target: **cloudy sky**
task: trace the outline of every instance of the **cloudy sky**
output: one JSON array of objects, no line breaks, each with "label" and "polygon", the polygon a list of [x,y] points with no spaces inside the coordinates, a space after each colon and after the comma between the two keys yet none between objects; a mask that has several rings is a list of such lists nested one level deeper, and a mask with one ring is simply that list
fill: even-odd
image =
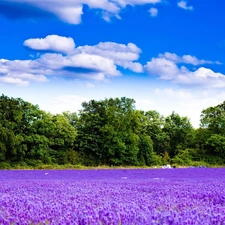
[{"label": "cloudy sky", "polygon": [[60,113],[67,110],[73,112],[81,109],[81,102],[93,99],[98,100],[113,97],[127,97],[136,99],[136,108],[144,110],[156,110],[165,117],[174,111],[180,115],[189,117],[194,127],[198,127],[201,111],[207,107],[217,105],[225,100],[225,16],[224,12],[225,4],[224,0],[186,0],[45,0],[0,0],[0,93],[10,97],[21,98],[34,104],[38,104],[41,109],[55,113]]}]

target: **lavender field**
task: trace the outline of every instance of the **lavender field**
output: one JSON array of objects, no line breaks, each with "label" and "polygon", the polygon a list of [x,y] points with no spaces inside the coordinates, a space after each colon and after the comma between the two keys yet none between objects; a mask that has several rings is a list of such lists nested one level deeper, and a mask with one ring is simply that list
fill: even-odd
[{"label": "lavender field", "polygon": [[190,168],[188,169],[136,169],[128,170],[124,169],[118,170],[72,170],[56,171],[52,170],[46,171],[41,170],[27,171],[0,171],[0,224],[7,225],[21,224],[25,225],[44,224],[106,225],[150,225],[156,224],[160,225],[167,224],[181,225],[186,224],[202,224],[206,225],[219,224],[225,224],[225,169]]}]

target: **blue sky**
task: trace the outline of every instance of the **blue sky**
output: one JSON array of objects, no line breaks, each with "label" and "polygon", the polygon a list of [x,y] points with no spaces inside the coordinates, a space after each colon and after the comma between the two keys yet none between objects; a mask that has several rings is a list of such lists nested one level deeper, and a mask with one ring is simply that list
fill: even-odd
[{"label": "blue sky", "polygon": [[195,128],[199,126],[200,112],[207,107],[217,105],[225,100],[225,32],[224,25],[225,17],[224,10],[225,4],[224,0],[205,1],[183,0],[60,0],[0,0],[0,93],[15,98],[19,97],[34,104],[38,104],[41,109],[55,113],[60,113],[68,110],[72,112],[81,109],[81,102],[93,99],[98,100],[111,97],[121,97],[125,96],[136,100],[136,108],[144,110],[156,110],[165,117],[174,111],[182,116],[187,116]]}]

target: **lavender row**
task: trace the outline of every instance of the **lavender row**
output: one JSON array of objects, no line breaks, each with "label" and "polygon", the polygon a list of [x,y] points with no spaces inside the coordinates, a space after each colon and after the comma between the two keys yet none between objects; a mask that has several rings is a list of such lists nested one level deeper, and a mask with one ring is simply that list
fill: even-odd
[{"label": "lavender row", "polygon": [[183,169],[110,169],[88,170],[0,170],[0,181],[3,180],[94,180],[119,180],[125,177],[131,180],[140,180],[153,179],[158,178],[166,180],[193,180],[215,180],[225,180],[225,169],[221,168],[185,168]]}]

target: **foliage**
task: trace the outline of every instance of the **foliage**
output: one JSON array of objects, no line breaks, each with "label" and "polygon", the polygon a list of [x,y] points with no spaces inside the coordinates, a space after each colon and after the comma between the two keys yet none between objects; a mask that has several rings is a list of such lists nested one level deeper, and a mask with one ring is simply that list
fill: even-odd
[{"label": "foliage", "polygon": [[209,152],[214,155],[217,155],[223,158],[225,157],[225,136],[223,136],[216,134],[214,134],[209,137],[211,138],[208,138],[206,142],[206,146]]},{"label": "foliage", "polygon": [[179,148],[178,153],[172,160],[173,163],[179,165],[183,165],[187,166],[189,165],[193,165],[193,160],[191,152],[192,152],[192,149],[183,149],[185,150],[180,149]]},{"label": "foliage", "polygon": [[167,151],[163,154],[162,159],[162,164],[165,165],[169,164],[170,162],[170,157]]},{"label": "foliage", "polygon": [[201,127],[206,128],[214,134],[216,134],[225,135],[225,100],[223,103],[218,105],[214,107],[210,107],[202,111],[201,118]]},{"label": "foliage", "polygon": [[78,146],[78,149],[85,161],[84,163],[88,165],[94,164],[95,165],[103,164],[112,165],[136,165],[138,152],[139,138],[138,133],[140,125],[139,120],[139,113],[134,108],[134,100],[131,99],[125,98],[106,99],[102,101],[96,101],[84,102],[82,105],[84,109],[80,111],[78,126],[78,136],[76,141]]},{"label": "foliage", "polygon": [[153,150],[152,157],[152,165],[155,166],[159,166],[163,165],[162,160],[162,156],[157,155]]},{"label": "foliage", "polygon": [[153,161],[153,143],[150,137],[146,135],[141,135],[140,137],[139,144],[138,149],[139,147],[138,155],[138,159],[139,165],[143,166],[145,165],[149,166],[152,165]]},{"label": "foliage", "polygon": [[111,98],[98,101],[94,100],[82,103],[82,108],[78,114],[74,112],[69,111],[54,115],[41,110],[37,105],[34,105],[19,98],[12,98],[2,95],[0,98],[0,168],[7,168],[13,167],[18,168],[35,167],[44,168],[45,166],[50,167],[68,165],[100,166],[104,165],[113,167],[124,166],[144,166],[162,165],[170,163],[191,166],[199,162],[208,164],[219,165],[225,165],[225,102],[214,107],[210,107],[202,111],[201,118],[201,127],[195,130],[187,117],[182,117],[173,111],[170,116],[164,117],[154,110],[145,111],[135,110],[135,100],[126,97],[118,98]]},{"label": "foliage", "polygon": [[171,112],[173,113],[169,116],[165,118],[165,123],[163,128],[161,129],[168,135],[169,139],[169,143],[167,151],[168,151],[170,157],[174,157],[177,154],[178,146],[182,146],[184,148],[189,147],[192,143],[192,141],[194,133],[194,129],[191,124],[189,119],[186,117],[182,117],[175,113],[175,112]]},{"label": "foliage", "polygon": [[44,163],[48,163],[55,162],[60,163],[59,155],[64,151],[70,150],[73,146],[76,135],[76,130],[63,115],[52,115],[41,110],[38,107],[19,99],[10,98],[3,95],[0,98],[0,161],[3,161],[7,160],[13,162],[20,162],[28,160],[39,160]]},{"label": "foliage", "polygon": [[155,152],[159,155],[161,155],[165,153],[168,149],[169,145],[169,135],[165,132],[164,132],[162,128],[164,127],[165,123],[165,118],[158,113],[158,112],[154,110],[152,110],[145,112],[141,111],[142,116],[141,118],[141,122],[143,131],[142,132],[149,136],[153,142],[153,148]]}]

